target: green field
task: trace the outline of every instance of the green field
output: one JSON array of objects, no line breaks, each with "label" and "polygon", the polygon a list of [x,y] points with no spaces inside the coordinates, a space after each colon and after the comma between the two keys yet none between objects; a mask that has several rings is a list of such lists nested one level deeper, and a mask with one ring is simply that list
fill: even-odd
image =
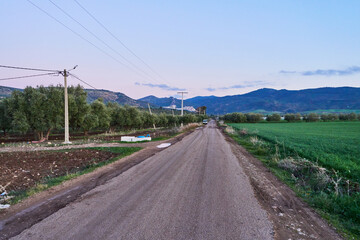
[{"label": "green field", "polygon": [[264,123],[254,124],[243,123],[239,124],[228,124],[237,130],[246,129],[250,132],[254,132],[261,138],[272,143],[277,143],[282,150],[284,148],[291,155],[295,154],[312,161],[317,161],[322,166],[330,170],[334,169],[353,181],[360,182],[360,122],[317,122],[313,123],[278,123],[268,124]]},{"label": "green field", "polygon": [[[316,209],[348,239],[360,239],[360,121],[354,122],[320,122],[308,123],[304,122],[294,123],[245,123],[227,124],[237,131],[228,131],[229,135],[256,157],[262,161],[276,176],[287,184],[301,197]],[[333,181],[338,181],[337,187]]]}]

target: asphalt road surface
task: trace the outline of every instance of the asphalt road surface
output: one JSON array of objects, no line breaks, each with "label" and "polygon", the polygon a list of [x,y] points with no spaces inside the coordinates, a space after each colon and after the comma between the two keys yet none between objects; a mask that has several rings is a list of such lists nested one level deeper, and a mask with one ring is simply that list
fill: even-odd
[{"label": "asphalt road surface", "polygon": [[273,228],[265,212],[260,206],[255,197],[248,179],[221,133],[215,126],[215,122],[210,122],[207,126],[187,136],[180,142],[158,153],[104,184],[90,191],[77,200],[24,231],[12,239],[162,239],[263,239],[273,239]]}]

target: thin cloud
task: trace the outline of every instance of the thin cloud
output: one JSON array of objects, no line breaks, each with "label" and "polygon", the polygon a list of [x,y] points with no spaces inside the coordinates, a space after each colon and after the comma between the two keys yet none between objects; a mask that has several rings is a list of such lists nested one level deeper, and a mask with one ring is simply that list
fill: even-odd
[{"label": "thin cloud", "polygon": [[209,88],[204,89],[208,91],[210,92],[213,92],[217,90],[218,89],[214,88],[209,87]]},{"label": "thin cloud", "polygon": [[222,90],[235,89],[241,89],[247,87],[244,85],[232,85],[234,86],[224,87],[218,88]]},{"label": "thin cloud", "polygon": [[145,86],[153,88],[157,88],[168,91],[185,91],[186,89],[176,87],[172,87],[165,84],[157,84],[147,83],[143,83],[135,82],[135,85],[140,86]]},{"label": "thin cloud", "polygon": [[168,97],[174,97],[172,98],[180,99],[182,96],[178,94],[174,94],[176,95],[171,95]]},{"label": "thin cloud", "polygon": [[246,81],[242,83],[244,84],[239,84],[225,87],[213,88],[206,88],[205,90],[212,92],[216,91],[217,90],[222,90],[237,89],[241,89],[246,88],[259,86],[264,85],[270,85],[270,83],[265,81]]},{"label": "thin cloud", "polygon": [[355,74],[360,73],[360,67],[358,66],[353,66],[345,69],[340,70],[338,69],[321,69],[306,71],[299,72],[297,71],[288,71],[282,70],[278,73],[283,74],[299,74],[303,76],[342,76],[351,75]]},{"label": "thin cloud", "polygon": [[288,71],[282,70],[278,73],[285,74],[294,74],[298,72],[294,71]]}]

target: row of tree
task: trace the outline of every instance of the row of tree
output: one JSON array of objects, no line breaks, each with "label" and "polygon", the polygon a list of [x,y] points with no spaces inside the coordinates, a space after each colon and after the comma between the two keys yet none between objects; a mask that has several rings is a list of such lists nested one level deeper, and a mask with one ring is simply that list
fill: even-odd
[{"label": "row of tree", "polygon": [[[285,121],[291,122],[302,121],[310,122],[323,121],[351,121],[360,120],[360,114],[351,113],[345,114],[337,114],[333,113],[327,114],[321,114],[311,113],[302,115],[299,113],[294,114],[286,114],[283,116]],[[282,116],[276,113],[265,116],[261,114],[257,113],[230,113],[223,116],[223,120],[227,122],[240,123],[250,122],[251,123],[263,121],[265,120],[271,122],[277,122],[282,120]]]},{"label": "row of tree", "polygon": [[262,114],[256,113],[240,113],[237,112],[233,113],[226,114],[223,116],[223,120],[227,122],[239,123],[252,122],[250,123],[259,122],[263,120],[264,120],[264,116]]},{"label": "row of tree", "polygon": [[[162,114],[151,114],[145,110],[141,110],[135,107],[129,106],[122,106],[116,103],[110,103],[105,104],[102,99],[98,99],[89,104],[87,101],[87,94],[81,86],[72,86],[68,88],[69,110],[69,125],[71,130],[76,131],[82,131],[86,134],[91,130],[100,130],[111,131],[153,127],[154,123],[158,127],[165,127],[174,126],[182,123],[201,122],[205,116],[201,115],[186,114],[183,116],[161,113]],[[64,88],[60,86],[55,86],[45,87],[41,86],[37,88],[26,87],[23,92],[19,91],[14,91],[11,96],[0,101],[0,128],[5,135],[10,131],[21,133],[33,132],[38,139],[47,139],[52,131],[62,129],[64,124]]]}]

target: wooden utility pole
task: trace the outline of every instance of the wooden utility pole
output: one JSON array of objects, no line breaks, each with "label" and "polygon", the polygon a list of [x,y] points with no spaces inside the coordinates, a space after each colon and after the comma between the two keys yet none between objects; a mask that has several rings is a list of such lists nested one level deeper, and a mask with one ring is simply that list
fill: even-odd
[{"label": "wooden utility pole", "polygon": [[64,79],[64,93],[65,111],[65,135],[64,144],[71,144],[71,142],[69,140],[69,124],[68,107],[68,100],[67,83],[67,71],[65,68],[63,73]]}]

